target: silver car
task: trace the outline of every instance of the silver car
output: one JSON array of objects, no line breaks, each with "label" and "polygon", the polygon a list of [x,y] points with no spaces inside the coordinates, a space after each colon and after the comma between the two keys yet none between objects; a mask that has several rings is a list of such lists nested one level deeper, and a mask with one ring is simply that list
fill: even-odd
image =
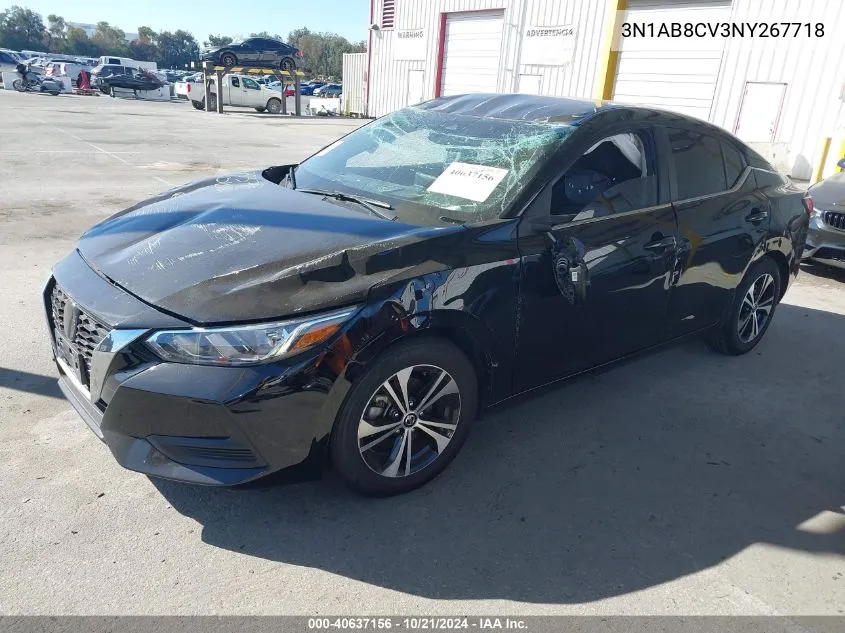
[{"label": "silver car", "polygon": [[813,208],[811,215],[807,241],[802,259],[816,261],[830,266],[845,269],[845,157],[838,162],[839,169],[843,170],[809,188],[808,192],[812,200]]}]

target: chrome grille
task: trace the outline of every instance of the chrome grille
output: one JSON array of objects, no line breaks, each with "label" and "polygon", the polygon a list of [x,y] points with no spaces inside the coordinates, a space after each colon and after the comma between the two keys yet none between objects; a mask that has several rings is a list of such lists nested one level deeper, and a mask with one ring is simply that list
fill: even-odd
[{"label": "chrome grille", "polygon": [[[63,361],[77,373],[80,380],[85,386],[89,386],[89,377],[94,350],[109,333],[109,327],[102,323],[73,302],[60,286],[55,285],[51,294],[51,318],[58,351]],[[67,345],[59,344],[57,333],[61,335]]]},{"label": "chrome grille", "polygon": [[831,227],[836,228],[841,230],[845,230],[845,213],[831,212],[829,211],[824,213],[824,222]]}]

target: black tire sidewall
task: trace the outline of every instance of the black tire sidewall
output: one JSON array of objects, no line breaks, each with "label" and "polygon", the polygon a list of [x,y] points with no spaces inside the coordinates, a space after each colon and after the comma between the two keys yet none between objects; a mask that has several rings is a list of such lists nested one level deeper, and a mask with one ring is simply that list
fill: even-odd
[{"label": "black tire sidewall", "polygon": [[[457,347],[442,339],[427,338],[395,345],[379,356],[353,386],[338,413],[330,441],[330,450],[334,467],[350,487],[363,494],[371,496],[389,496],[410,491],[426,483],[441,473],[456,456],[469,434],[476,412],[478,400],[478,384],[474,369],[470,361]],[[457,428],[446,449],[432,464],[407,477],[390,478],[381,476],[370,469],[360,454],[357,434],[360,417],[371,396],[388,377],[409,365],[433,364],[449,372],[458,385],[461,397],[461,410]]]},{"label": "black tire sidewall", "polygon": [[[723,331],[723,335],[729,351],[734,354],[743,354],[754,348],[764,337],[773,319],[781,295],[782,281],[780,277],[780,271],[776,263],[770,257],[764,257],[752,266],[741,283],[737,288],[731,313]],[[740,341],[738,329],[738,320],[743,300],[751,285],[764,274],[770,274],[773,278],[776,286],[775,291],[775,302],[766,322],[756,338],[747,343]]]}]

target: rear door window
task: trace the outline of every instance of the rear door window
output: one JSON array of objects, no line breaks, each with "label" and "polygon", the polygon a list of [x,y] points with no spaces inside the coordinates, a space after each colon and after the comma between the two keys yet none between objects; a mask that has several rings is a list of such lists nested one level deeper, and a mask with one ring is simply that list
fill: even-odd
[{"label": "rear door window", "polygon": [[671,128],[667,130],[674,162],[677,187],[676,200],[682,200],[720,193],[728,189],[720,142],[715,138],[695,131]]}]

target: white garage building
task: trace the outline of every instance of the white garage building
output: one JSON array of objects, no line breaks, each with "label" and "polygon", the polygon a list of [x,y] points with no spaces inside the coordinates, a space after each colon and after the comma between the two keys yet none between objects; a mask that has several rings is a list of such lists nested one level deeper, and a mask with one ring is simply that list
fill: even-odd
[{"label": "white garage building", "polygon": [[[370,36],[362,88],[368,116],[377,116],[427,99],[469,92],[518,92],[595,99],[608,97],[621,102],[652,105],[687,113],[722,126],[755,147],[793,177],[811,179],[820,168],[826,143],[832,146],[825,159],[825,173],[832,171],[843,141],[843,96],[845,83],[845,0],[372,0]],[[633,24],[710,23],[795,23],[787,37],[759,37],[745,32],[745,37],[617,37],[624,22]],[[824,36],[818,36],[818,23],[823,24]]]}]

